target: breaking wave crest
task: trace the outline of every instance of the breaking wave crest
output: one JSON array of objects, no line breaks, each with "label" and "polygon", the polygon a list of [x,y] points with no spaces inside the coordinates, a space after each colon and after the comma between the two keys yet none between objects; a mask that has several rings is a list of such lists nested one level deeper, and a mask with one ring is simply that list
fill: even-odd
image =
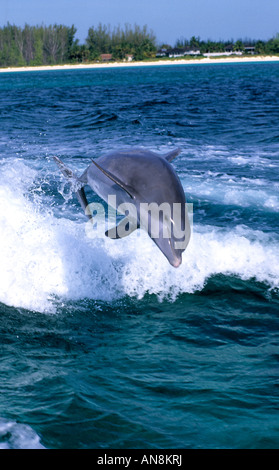
[{"label": "breaking wave crest", "polygon": [[40,442],[40,438],[36,433],[30,426],[12,421],[0,417],[0,449],[44,449],[44,446]]},{"label": "breaking wave crest", "polygon": [[183,257],[183,263],[177,270],[171,267],[155,245],[144,232],[138,231],[121,240],[111,240],[106,238],[101,226],[98,238],[90,238],[85,234],[86,219],[63,216],[58,216],[43,198],[35,200],[27,197],[28,190],[37,176],[37,172],[19,160],[3,164],[0,182],[0,239],[1,253],[0,276],[0,302],[12,306],[43,312],[55,312],[58,304],[65,301],[74,301],[85,298],[110,302],[128,296],[140,299],[146,294],[154,294],[160,299],[175,300],[180,293],[194,293],[202,289],[210,277],[217,274],[234,275],[244,280],[253,279],[267,284],[269,288],[277,288],[279,279],[279,248],[274,235],[252,230],[240,225],[230,229],[195,224],[191,241]]}]

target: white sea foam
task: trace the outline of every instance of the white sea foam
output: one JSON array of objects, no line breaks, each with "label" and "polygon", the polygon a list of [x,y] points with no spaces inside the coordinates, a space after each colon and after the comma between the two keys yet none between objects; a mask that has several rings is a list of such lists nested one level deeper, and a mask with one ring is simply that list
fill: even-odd
[{"label": "white sea foam", "polygon": [[271,168],[278,168],[278,161],[274,160],[272,160],[269,158],[257,155],[254,154],[253,156],[245,155],[241,155],[229,157],[229,161],[235,165],[240,166],[262,167],[263,166]]},{"label": "white sea foam", "polygon": [[111,301],[127,296],[134,296],[139,299],[148,293],[163,298],[175,299],[180,293],[192,293],[203,288],[208,278],[216,274],[235,275],[243,279],[253,278],[266,283],[272,288],[279,287],[279,246],[275,242],[276,234],[267,236],[260,231],[256,232],[241,226],[226,230],[211,226],[194,226],[194,233],[187,249],[183,256],[183,264],[176,270],[171,266],[148,236],[143,231],[136,231],[128,237],[120,240],[111,240],[105,237],[103,228],[99,227],[98,236],[92,239],[85,234],[86,219],[72,220],[66,217],[57,218],[41,200],[36,203],[26,198],[25,194],[36,173],[22,163],[13,163],[13,172],[9,166],[5,169],[5,178],[0,177],[0,240],[1,252],[0,275],[0,302],[13,306],[44,312],[55,312],[57,303],[87,298],[106,301]]},{"label": "white sea foam", "polygon": [[12,421],[0,417],[0,449],[44,449],[45,447],[41,444],[39,436],[37,434],[30,426]]},{"label": "white sea foam", "polygon": [[250,178],[238,178],[222,173],[215,173],[207,170],[206,172],[197,174],[189,174],[182,179],[187,194],[191,194],[192,197],[216,202],[217,203],[242,207],[248,207],[260,209],[268,209],[273,212],[279,212],[279,196],[275,192],[278,188],[278,184],[270,185],[269,182],[261,178],[254,179]]}]

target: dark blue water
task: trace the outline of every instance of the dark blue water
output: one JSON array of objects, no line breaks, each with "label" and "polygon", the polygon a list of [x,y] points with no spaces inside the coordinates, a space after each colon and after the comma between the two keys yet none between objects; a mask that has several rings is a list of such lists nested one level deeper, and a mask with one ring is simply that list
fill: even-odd
[{"label": "dark blue water", "polygon": [[[0,75],[0,392],[0,447],[10,448],[279,448],[279,368],[279,294],[279,192],[279,63],[248,64],[182,65],[61,71],[8,73]],[[117,242],[103,236],[88,238],[86,219],[76,199],[51,158],[56,155],[78,174],[82,173],[92,158],[111,150],[139,146],[164,153],[178,146],[183,150],[173,164],[182,182],[188,202],[193,204],[193,235],[180,268],[175,271],[147,236],[134,234]],[[99,200],[90,189],[87,193],[90,202]]]}]

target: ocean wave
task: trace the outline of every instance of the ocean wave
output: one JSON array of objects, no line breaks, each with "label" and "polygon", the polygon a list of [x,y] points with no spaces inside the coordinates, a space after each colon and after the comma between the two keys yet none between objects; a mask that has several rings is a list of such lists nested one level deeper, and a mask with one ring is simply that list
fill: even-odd
[{"label": "ocean wave", "polygon": [[87,112],[83,110],[82,112],[76,113],[74,117],[73,116],[65,117],[64,120],[64,125],[65,129],[77,129],[81,128],[84,130],[107,125],[113,121],[117,120],[119,117],[118,115],[112,112],[110,113],[100,110],[95,112],[89,111]]},{"label": "ocean wave", "polygon": [[0,449],[44,449],[45,447],[40,443],[40,438],[34,430],[29,426],[25,424],[18,423],[15,421],[9,420],[4,418],[0,418]]},{"label": "ocean wave", "polygon": [[271,187],[270,182],[261,178],[252,179],[243,177],[241,178],[231,175],[206,171],[195,174],[189,174],[182,177],[183,184],[186,189],[187,194],[191,196],[192,200],[199,199],[216,203],[244,208],[255,208],[259,211],[269,211],[279,213],[279,196],[275,194],[278,184],[274,183]]},{"label": "ocean wave", "polygon": [[236,156],[231,156],[228,160],[235,165],[240,166],[247,166],[256,167],[263,168],[261,167],[270,168],[278,168],[279,164],[278,160],[276,158],[275,160],[270,158],[257,155],[238,155]]},{"label": "ocean wave", "polygon": [[167,261],[145,232],[137,231],[126,238],[115,241],[104,237],[104,229],[100,224],[97,231],[88,235],[86,219],[78,216],[69,218],[69,214],[63,212],[57,217],[58,206],[53,210],[49,205],[49,201],[41,198],[32,200],[25,196],[37,175],[37,171],[20,162],[13,161],[13,165],[7,164],[0,180],[0,237],[1,253],[0,276],[0,302],[10,306],[20,307],[37,311],[54,313],[59,303],[72,300],[91,299],[110,302],[128,296],[140,299],[147,294],[154,294],[160,299],[175,300],[181,293],[194,293],[202,290],[210,277],[220,274],[237,276],[244,280],[253,279],[266,284],[268,289],[279,288],[279,252],[277,236],[274,232],[267,234],[240,225],[233,228],[222,228],[210,225],[194,225],[193,235],[189,245],[183,256],[183,262],[180,268],[176,270],[169,265]]}]

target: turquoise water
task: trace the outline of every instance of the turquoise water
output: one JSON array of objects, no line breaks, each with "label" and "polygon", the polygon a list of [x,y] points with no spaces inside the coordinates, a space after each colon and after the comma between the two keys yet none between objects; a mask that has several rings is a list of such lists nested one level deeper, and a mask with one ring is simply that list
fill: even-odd
[{"label": "turquoise water", "polygon": [[[279,272],[279,177],[279,65],[275,63],[240,64],[157,66],[133,68],[7,73],[0,75],[0,391],[0,448],[279,448],[278,406]],[[134,234],[122,240],[109,240],[103,234],[94,240],[86,235],[86,219],[74,195],[52,159],[55,154],[80,175],[93,159],[111,150],[139,146],[164,153],[178,146],[183,150],[173,164],[182,182],[188,202],[193,204],[193,236],[178,270],[173,269],[147,236]],[[89,202],[99,201],[94,193],[87,189]]]}]

